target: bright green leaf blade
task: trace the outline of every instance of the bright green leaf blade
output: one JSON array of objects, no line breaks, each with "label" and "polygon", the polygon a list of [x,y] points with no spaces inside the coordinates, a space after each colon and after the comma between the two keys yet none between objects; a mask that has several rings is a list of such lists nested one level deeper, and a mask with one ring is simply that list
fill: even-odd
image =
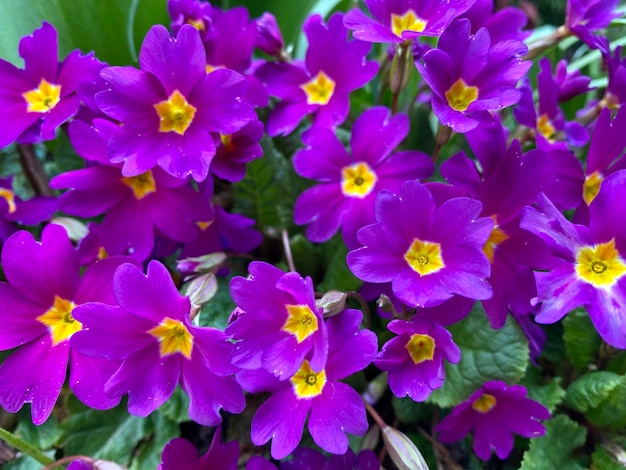
[{"label": "bright green leaf blade", "polygon": [[520,383],[528,389],[528,397],[543,404],[552,413],[556,406],[561,403],[566,393],[564,389],[560,386],[561,381],[561,377],[547,379],[541,375],[541,369],[534,367],[530,367],[527,371],[526,375]]},{"label": "bright green leaf blade", "polygon": [[583,470],[583,467],[570,457],[573,451],[585,443],[586,429],[582,426],[576,423],[566,416],[562,415],[558,415],[545,423],[546,433],[543,437],[533,438],[531,441],[529,450],[525,453],[520,470],[544,470],[548,469],[571,470]]},{"label": "bright green leaf blade", "polygon": [[129,463],[132,451],[145,434],[145,420],[128,414],[126,407],[122,405],[109,411],[89,410],[72,415],[61,424],[65,436],[64,443],[65,450],[68,455],[86,455],[96,458],[110,460],[125,465]]},{"label": "bright green leaf blade", "polygon": [[595,408],[608,398],[612,391],[620,384],[621,378],[616,374],[606,371],[595,371],[582,376],[572,383],[567,390],[566,403],[577,411],[584,412],[591,408]]},{"label": "bright green leaf blade", "polygon": [[428,400],[442,407],[451,407],[463,401],[486,381],[495,380],[501,380],[509,384],[515,383],[523,377],[528,363],[529,353],[527,339],[519,326],[509,317],[504,327],[498,330],[491,329],[482,307],[478,302],[469,316],[462,321],[449,327],[455,341],[462,353],[460,362],[456,365],[445,363],[446,378],[442,388],[434,391]]},{"label": "bright green leaf blade", "polygon": [[572,364],[579,370],[585,369],[589,365],[599,349],[601,343],[601,339],[595,329],[587,313],[584,309],[578,309],[571,312],[564,318],[563,323],[564,332],[563,337],[566,352]]},{"label": "bright green leaf blade", "polygon": [[216,294],[201,310],[199,321],[200,326],[211,327],[224,330],[228,323],[228,319],[235,306],[230,293],[229,284],[231,278],[217,277],[218,289]]},{"label": "bright green leaf blade", "polygon": [[167,417],[158,411],[152,414],[147,418],[152,426],[153,432],[149,439],[143,442],[135,454],[131,463],[130,470],[155,469],[161,462],[161,458],[164,446],[172,439],[180,435],[180,430],[177,422]]},{"label": "bright green leaf blade", "polygon": [[18,426],[15,432],[16,435],[38,449],[43,450],[49,449],[57,444],[62,434],[62,432],[58,425],[57,420],[53,417],[46,420],[43,424],[38,426],[34,425],[30,416],[30,410],[26,409],[22,409]]},{"label": "bright green leaf blade", "polygon": [[591,423],[600,426],[608,426],[622,430],[626,425],[626,376],[621,376],[619,382],[616,387],[612,389],[607,397],[596,407],[589,410],[585,415]]}]

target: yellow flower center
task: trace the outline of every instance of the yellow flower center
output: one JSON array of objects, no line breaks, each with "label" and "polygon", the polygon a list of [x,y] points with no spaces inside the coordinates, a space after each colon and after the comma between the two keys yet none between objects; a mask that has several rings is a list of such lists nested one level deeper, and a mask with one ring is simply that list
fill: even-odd
[{"label": "yellow flower center", "polygon": [[204,231],[210,227],[214,221],[214,218],[213,220],[207,221],[197,221],[196,224],[200,229],[200,230]]},{"label": "yellow flower center", "polygon": [[606,288],[613,286],[626,272],[626,263],[621,259],[620,254],[615,247],[615,240],[613,238],[608,242],[579,248],[576,259],[576,272],[579,278],[595,287]]},{"label": "yellow flower center", "polygon": [[156,184],[152,172],[149,170],[137,176],[129,177],[122,177],[121,182],[131,188],[132,191],[137,200],[141,200],[149,194],[156,192]]},{"label": "yellow flower center", "polygon": [[98,248],[97,257],[98,260],[101,260],[108,257],[109,255],[105,248],[102,246],[101,246]]},{"label": "yellow flower center", "polygon": [[405,346],[408,351],[411,358],[415,364],[418,364],[425,361],[434,359],[435,341],[431,336],[424,334],[412,334]]},{"label": "yellow flower center", "polygon": [[318,330],[318,322],[317,318],[311,309],[305,305],[286,305],[288,316],[286,321],[282,328],[283,330],[288,332],[295,336],[299,344]]},{"label": "yellow flower center", "polygon": [[419,18],[413,10],[409,9],[404,15],[391,14],[391,24],[392,32],[397,36],[401,38],[404,31],[421,32],[425,30],[428,21]]},{"label": "yellow flower center", "polygon": [[10,214],[16,212],[15,197],[14,192],[6,188],[0,188],[0,198],[4,198],[6,202],[8,207],[8,211]]},{"label": "yellow flower center", "polygon": [[71,301],[67,300],[55,295],[53,305],[43,314],[35,318],[48,327],[52,340],[52,345],[54,346],[68,339],[76,332],[82,330],[82,324],[73,318],[72,314],[75,304]]},{"label": "yellow flower center", "polygon": [[205,69],[205,71],[207,75],[212,72],[219,69],[225,68],[224,66],[220,65],[218,65],[206,64]]},{"label": "yellow flower center", "polygon": [[188,18],[186,22],[191,25],[199,31],[205,31],[205,24],[203,20],[202,19]]},{"label": "yellow flower center", "polygon": [[302,399],[312,398],[321,394],[325,385],[327,380],[325,371],[315,372],[310,366],[309,361],[305,360],[300,368],[290,379],[292,385],[297,398]]},{"label": "yellow flower center", "polygon": [[494,254],[498,246],[503,242],[509,238],[507,234],[499,228],[499,225],[495,221],[495,216],[491,216],[494,220],[494,225],[492,230],[482,250],[492,264],[493,262]]},{"label": "yellow flower center", "polygon": [[492,410],[495,406],[497,402],[494,396],[486,393],[482,393],[484,394],[473,402],[472,407],[475,411],[482,413],[486,413]]},{"label": "yellow flower center", "polygon": [[404,258],[413,270],[422,276],[434,273],[445,267],[441,252],[441,248],[438,243],[426,241],[422,241],[416,238],[404,255]]},{"label": "yellow flower center", "polygon": [[345,196],[361,198],[364,198],[371,193],[375,186],[377,179],[376,173],[371,169],[367,163],[363,162],[361,162],[342,168],[342,191]]},{"label": "yellow flower center", "polygon": [[466,111],[471,104],[478,99],[478,87],[467,85],[460,77],[445,93],[446,99],[450,107],[457,111],[461,112]]},{"label": "yellow flower center", "polygon": [[549,141],[553,141],[551,140],[554,135],[556,131],[551,122],[547,114],[543,113],[537,120],[537,130]]},{"label": "yellow flower center", "polygon": [[168,99],[153,105],[160,119],[159,132],[168,132],[173,131],[181,135],[183,135],[191,124],[196,112],[196,108],[187,102],[186,98],[176,89]]},{"label": "yellow flower center", "polygon": [[42,113],[47,112],[55,107],[60,102],[61,85],[52,84],[43,78],[42,78],[38,87],[22,94],[27,104],[27,112],[37,112]]},{"label": "yellow flower center", "polygon": [[163,357],[174,354],[179,353],[190,360],[193,346],[193,338],[186,327],[182,322],[166,317],[159,325],[146,332],[158,339],[160,343],[160,356]]},{"label": "yellow flower center", "polygon": [[322,105],[327,105],[333,95],[335,88],[335,82],[321,70],[317,75],[307,82],[301,85],[300,88],[305,92],[307,99],[307,104],[311,105],[315,104]]},{"label": "yellow flower center", "polygon": [[227,152],[233,151],[235,148],[234,144],[232,142],[232,134],[220,134],[220,138],[223,146],[224,148]]},{"label": "yellow flower center", "polygon": [[602,174],[596,171],[591,174],[587,176],[583,185],[583,197],[588,207],[598,194],[600,190],[602,182],[604,178]]}]

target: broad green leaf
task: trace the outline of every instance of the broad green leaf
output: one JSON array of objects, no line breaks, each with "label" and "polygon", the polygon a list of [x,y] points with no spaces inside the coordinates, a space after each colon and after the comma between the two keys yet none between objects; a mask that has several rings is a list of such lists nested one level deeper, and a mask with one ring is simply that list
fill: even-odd
[{"label": "broad green leaf", "polygon": [[442,388],[434,391],[428,400],[442,407],[451,407],[465,400],[485,382],[492,380],[501,380],[509,384],[517,383],[524,375],[528,362],[529,355],[528,342],[523,332],[514,320],[509,318],[504,327],[498,330],[491,329],[481,304],[477,303],[471,313],[464,320],[448,327],[454,340],[461,350],[461,360],[457,365],[445,363],[446,378]]},{"label": "broad green leaf", "polygon": [[595,329],[587,313],[584,309],[576,309],[568,314],[563,321],[563,329],[564,327],[563,339],[568,358],[575,367],[580,370],[585,369],[590,364],[597,353],[601,344],[601,339]]},{"label": "broad green leaf", "polygon": [[29,409],[23,409],[19,414],[20,418],[15,434],[22,439],[38,449],[42,450],[49,449],[56,445],[61,437],[62,432],[55,418],[51,417],[42,424],[38,426],[34,425],[31,418]]},{"label": "broad green leaf", "polygon": [[145,436],[145,426],[144,419],[130,415],[125,406],[121,405],[109,411],[90,410],[72,415],[61,424],[64,434],[64,447],[67,455],[87,455],[94,458],[109,460],[125,465],[129,464],[132,451],[140,440]]},{"label": "broad green leaf", "polygon": [[[337,290],[345,292],[356,290],[363,284],[351,272],[347,266],[346,261],[346,256],[348,251],[343,242],[338,242],[334,250],[330,252],[330,256],[328,266],[322,282],[317,286],[317,290],[324,292],[331,290]],[[339,240],[337,237],[335,240]]]},{"label": "broad green leaf", "polygon": [[610,426],[617,429],[623,429],[626,424],[626,376],[621,376],[619,383],[610,392],[606,398],[596,407],[589,409],[586,416],[591,423],[600,426]]},{"label": "broad green leaf", "polygon": [[162,452],[165,445],[172,439],[180,435],[180,430],[177,422],[167,417],[163,414],[157,411],[147,418],[147,423],[152,432],[148,439],[144,440],[135,454],[131,463],[130,470],[155,469],[160,464]]},{"label": "broad green leaf", "polygon": [[531,439],[529,450],[524,455],[520,470],[545,470],[549,469],[568,470],[583,470],[584,467],[571,458],[572,451],[584,444],[586,435],[586,429],[573,421],[565,415],[558,415],[545,423],[546,430],[546,434],[541,437]]},{"label": "broad green leaf", "polygon": [[316,248],[303,234],[298,234],[290,238],[290,244],[294,262],[297,272],[304,276],[310,276],[314,277],[318,269],[319,258],[316,252]]},{"label": "broad green leaf", "polygon": [[298,178],[293,171],[290,163],[276,148],[271,139],[264,137],[261,142],[264,152],[264,156],[247,164],[245,178],[234,186],[235,206],[235,212],[241,213],[256,220],[259,228],[265,231],[279,230],[287,228],[293,225],[292,219],[293,205],[296,196],[294,188],[294,181]]},{"label": "broad green leaf", "polygon": [[547,379],[541,376],[541,369],[534,367],[529,367],[525,376],[520,383],[528,389],[528,397],[543,404],[552,413],[556,406],[561,403],[566,393],[564,389],[560,386],[561,381],[561,377],[556,377]]},{"label": "broad green leaf", "polygon": [[171,397],[155,412],[157,413],[161,413],[170,420],[179,423],[190,420],[188,415],[189,399],[188,395],[184,392],[180,386],[178,386]]},{"label": "broad green leaf", "polygon": [[231,277],[225,278],[221,276],[217,278],[218,282],[218,289],[216,295],[201,309],[199,321],[200,326],[206,326],[224,330],[227,325],[229,317],[235,307],[235,305],[230,294],[229,284]]},{"label": "broad green leaf", "polygon": [[[41,470],[42,464],[38,462],[30,456],[24,455],[14,460],[6,463],[2,465],[2,470]],[[48,452],[44,452],[45,455],[54,459],[55,451],[50,451]]]},{"label": "broad green leaf", "polygon": [[605,371],[595,371],[582,376],[572,383],[567,390],[566,403],[577,411],[585,412],[589,409],[598,407],[603,401],[607,399],[613,390],[619,385],[622,380],[620,376],[611,372]]},{"label": "broad green leaf", "polygon": [[607,444],[601,444],[597,445],[595,450],[592,455],[592,466],[591,468],[599,470],[624,470],[626,467],[626,453],[624,450],[624,443]]},{"label": "broad green leaf", "polygon": [[416,423],[420,420],[425,419],[429,419],[432,414],[432,407],[426,404],[417,402],[408,397],[400,398],[394,396],[392,399],[392,405],[396,416],[399,421],[406,424]]}]

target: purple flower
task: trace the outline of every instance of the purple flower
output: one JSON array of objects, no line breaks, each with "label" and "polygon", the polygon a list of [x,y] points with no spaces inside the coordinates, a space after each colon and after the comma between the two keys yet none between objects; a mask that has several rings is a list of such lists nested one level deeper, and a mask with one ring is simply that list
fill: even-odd
[{"label": "purple flower", "polygon": [[269,116],[267,124],[267,133],[271,136],[290,134],[304,116],[315,113],[315,125],[333,127],[342,123],[349,113],[349,92],[361,87],[371,80],[378,70],[378,64],[365,59],[372,45],[356,40],[347,41],[342,14],[336,13],[328,21],[325,25],[320,15],[313,15],[304,22],[303,29],[309,43],[305,61],[301,66],[288,63],[266,63],[257,69],[256,74],[267,88],[269,94],[281,99]]},{"label": "purple flower", "polygon": [[567,67],[567,61],[561,59],[556,65],[554,73],[554,80],[556,81],[558,88],[558,101],[563,102],[567,101],[578,95],[586,93],[592,90],[589,86],[591,79],[588,77],[581,75],[580,70],[575,70],[571,72],[568,72]]},{"label": "purple flower", "polygon": [[57,34],[54,27],[45,21],[32,35],[23,37],[20,42],[19,51],[25,63],[25,69],[18,69],[7,61],[0,59],[0,106],[3,110],[0,119],[0,149],[15,141],[27,144],[54,139],[58,127],[74,115],[79,110],[80,98],[77,92],[80,85],[97,71],[101,65],[92,54],[85,56],[77,50],[72,53],[59,64]]},{"label": "purple flower", "polygon": [[156,228],[172,239],[181,242],[189,242],[196,238],[200,231],[195,222],[213,219],[213,212],[208,201],[193,189],[187,180],[172,177],[158,167],[135,176],[124,177],[119,166],[106,163],[103,156],[107,138],[117,126],[107,121],[96,119],[93,128],[80,121],[71,122],[70,135],[78,153],[95,161],[104,160],[104,164],[91,166],[58,175],[49,184],[54,189],[71,189],[60,197],[59,204],[62,210],[69,214],[87,218],[105,213],[100,230],[102,245],[107,254],[127,254],[141,261],[147,259],[153,249]]},{"label": "purple flower", "polygon": [[333,455],[329,458],[318,451],[309,448],[299,447],[293,451],[291,460],[287,461],[282,461],[280,465],[280,470],[306,470],[313,469],[336,470],[379,470],[380,464],[375,453],[369,449],[363,450],[357,455],[350,449],[342,455]]},{"label": "purple flower", "polygon": [[237,464],[239,456],[239,445],[237,441],[232,441],[225,444],[220,441],[221,433],[221,427],[218,427],[214,434],[209,448],[204,455],[198,458],[198,451],[192,443],[183,438],[177,438],[170,440],[163,450],[161,462],[158,466],[156,470],[206,470],[210,468],[218,468],[221,470],[237,470],[238,466]]},{"label": "purple flower", "polygon": [[472,33],[475,34],[481,27],[485,27],[489,32],[492,44],[507,40],[512,40],[523,41],[531,34],[531,30],[524,30],[528,22],[528,18],[525,12],[518,8],[514,7],[507,7],[499,9],[494,12],[494,0],[476,0],[470,8],[459,17],[469,19],[472,26]]},{"label": "purple flower", "polygon": [[216,154],[211,162],[210,171],[218,177],[233,182],[238,182],[244,178],[246,169],[246,163],[262,156],[263,150],[259,144],[264,132],[264,125],[259,121],[252,121],[240,130],[231,134],[219,135],[219,141],[216,148]]},{"label": "purple flower", "polygon": [[452,335],[444,328],[430,319],[415,315],[410,321],[394,320],[387,325],[388,329],[398,335],[387,342],[373,361],[379,369],[389,371],[389,385],[394,395],[401,397],[408,396],[415,401],[425,401],[432,391],[442,386],[445,378],[444,359],[453,364],[458,363],[461,356],[461,352],[452,339]]},{"label": "purple flower", "polygon": [[85,328],[72,337],[72,346],[86,355],[122,361],[121,365],[103,387],[107,396],[118,398],[128,393],[128,409],[131,414],[145,417],[169,399],[179,383],[190,398],[189,417],[202,425],[213,426],[221,422],[220,409],[239,414],[246,407],[242,390],[232,376],[238,369],[228,361],[233,346],[223,332],[213,328],[194,326],[189,319],[190,305],[189,299],[179,294],[167,269],[157,261],[151,261],[146,276],[135,265],[125,264],[117,269],[113,278],[113,290],[118,306],[95,302],[82,305],[74,310],[75,317]]},{"label": "purple flower", "polygon": [[538,209],[530,207],[524,208],[520,226],[542,238],[551,248],[553,258],[551,269],[546,272],[535,272],[538,294],[537,300],[540,304],[535,319],[539,323],[554,323],[576,307],[585,306],[597,331],[606,342],[617,348],[626,349],[626,232],[621,221],[626,212],[624,193],[626,186],[626,171],[620,171],[605,179],[598,194],[589,207],[590,216],[589,227],[571,224],[542,193],[538,198]]},{"label": "purple flower", "polygon": [[368,17],[360,9],[353,9],[346,14],[344,22],[345,27],[352,30],[355,38],[365,41],[379,43],[400,43],[404,41],[411,41],[420,36],[440,36],[454,18],[467,11],[475,0],[454,0],[443,2],[436,0],[364,0],[373,18]]},{"label": "purple flower", "polygon": [[257,34],[256,42],[255,46],[263,52],[271,56],[280,58],[284,52],[284,42],[276,18],[272,13],[264,12],[261,17],[256,20]]},{"label": "purple flower", "polygon": [[474,431],[473,449],[477,456],[485,461],[489,459],[493,448],[500,459],[506,459],[513,448],[513,435],[517,434],[527,438],[542,436],[545,432],[545,427],[537,420],[550,418],[550,414],[547,408],[533,400],[526,398],[527,392],[526,388],[520,385],[507,386],[503,381],[491,381],[485,383],[480,389],[476,391],[464,402],[456,406],[449,415],[440,422],[435,429],[441,442],[448,443],[460,440],[469,432]]},{"label": "purple flower", "polygon": [[402,183],[408,179],[426,178],[432,173],[433,165],[429,157],[421,152],[409,151],[392,153],[410,130],[407,115],[399,114],[391,117],[388,108],[375,107],[362,114],[354,124],[351,140],[351,155],[347,153],[343,145],[331,130],[314,127],[303,134],[302,139],[308,148],[298,151],[294,156],[293,164],[297,173],[302,176],[321,182],[301,194],[295,204],[294,219],[297,224],[308,224],[307,235],[311,241],[320,242],[328,240],[341,227],[343,239],[349,248],[359,247],[355,233],[364,226],[375,222],[374,207],[377,194],[384,188],[396,193]]},{"label": "purple flower", "polygon": [[212,27],[212,18],[211,20],[212,7],[209,2],[194,0],[168,0],[167,7],[168,13],[172,19],[171,28],[174,34],[177,34],[185,24],[189,24],[198,30],[202,38],[211,31]]},{"label": "purple flower", "polygon": [[100,389],[112,372],[110,363],[85,356],[71,348],[68,340],[82,328],[82,323],[73,316],[78,305],[92,301],[114,304],[111,280],[113,272],[120,264],[130,260],[122,257],[110,258],[94,264],[87,269],[81,277],[78,256],[62,226],[51,224],[44,228],[40,244],[36,242],[29,232],[20,231],[7,240],[2,249],[2,267],[9,283],[0,283],[0,350],[16,349],[0,366],[0,406],[11,412],[17,412],[24,403],[30,403],[33,422],[39,426],[48,418],[58,397],[70,363],[70,387],[78,398],[94,408],[105,409],[116,405],[120,399],[106,397]]},{"label": "purple flower", "polygon": [[591,33],[607,27],[613,19],[620,17],[623,13],[614,11],[619,4],[619,0],[567,0],[566,9],[565,27],[571,32],[593,49],[598,48],[598,38]]},{"label": "purple flower", "polygon": [[347,257],[348,268],[359,278],[368,282],[381,283],[392,282],[393,292],[400,300],[413,307],[435,306],[457,294],[470,298],[483,300],[491,297],[492,291],[486,279],[490,274],[490,264],[482,249],[492,231],[493,221],[489,218],[478,218],[483,205],[478,201],[463,197],[450,199],[436,208],[433,197],[427,188],[416,181],[407,181],[401,186],[398,196],[386,190],[380,193],[376,202],[376,223],[362,228],[356,236],[363,247],[349,253]]},{"label": "purple flower", "polygon": [[566,122],[558,105],[559,93],[559,82],[552,77],[550,59],[544,58],[539,63],[540,69],[537,78],[539,96],[538,107],[536,112],[533,96],[533,92],[527,79],[522,88],[522,97],[518,105],[513,111],[515,117],[519,123],[536,130],[537,142],[539,146],[547,146],[559,138],[559,133],[563,133],[568,142],[574,146],[584,146],[590,138],[584,126],[574,121]]},{"label": "purple flower", "polygon": [[326,362],[327,354],[327,334],[322,314],[323,310],[316,306],[312,281],[309,277],[303,279],[299,274],[292,272],[286,273],[265,262],[252,262],[249,267],[249,278],[237,277],[233,278],[230,285],[232,297],[235,303],[244,313],[226,328],[226,333],[232,336],[236,343],[231,359],[233,364],[244,369],[263,369],[282,380],[289,378],[299,369],[306,356],[313,370],[318,371],[322,370]]},{"label": "purple flower", "polygon": [[197,30],[190,25],[183,25],[174,40],[162,25],[152,27],[146,36],[139,55],[140,70],[130,67],[110,67],[103,70],[100,75],[108,81],[109,89],[96,95],[96,103],[106,114],[123,124],[111,137],[108,144],[108,155],[113,163],[123,162],[123,175],[129,177],[139,176],[157,165],[174,177],[183,178],[191,175],[197,182],[207,178],[210,163],[217,150],[210,133],[231,134],[239,130],[255,117],[253,108],[239,99],[246,88],[244,77],[230,70],[219,69],[207,74],[204,48]]},{"label": "purple flower", "polygon": [[268,390],[273,393],[258,409],[252,421],[251,438],[254,445],[261,445],[272,439],[271,452],[273,458],[280,459],[290,454],[297,446],[301,438],[304,425],[308,415],[308,429],[315,443],[328,452],[335,454],[344,454],[348,448],[348,440],[346,433],[363,435],[368,427],[364,404],[358,393],[349,386],[339,381],[365,368],[371,361],[377,350],[376,336],[368,330],[360,330],[361,312],[349,309],[325,321],[328,332],[328,361],[318,370],[313,369],[309,359],[305,359],[290,378],[281,382],[263,371],[242,371],[236,376],[245,389],[254,393]]},{"label": "purple flower", "polygon": [[424,55],[424,64],[417,63],[416,65],[424,80],[430,87],[433,93],[431,104],[435,113],[443,125],[451,127],[455,132],[464,133],[476,127],[480,122],[490,118],[489,112],[517,103],[521,96],[520,91],[515,89],[517,82],[531,66],[531,62],[521,60],[528,49],[523,43],[515,40],[506,40],[493,45],[487,28],[480,28],[475,34],[471,34],[471,25],[468,19],[457,19],[443,33],[436,48],[429,51]]}]

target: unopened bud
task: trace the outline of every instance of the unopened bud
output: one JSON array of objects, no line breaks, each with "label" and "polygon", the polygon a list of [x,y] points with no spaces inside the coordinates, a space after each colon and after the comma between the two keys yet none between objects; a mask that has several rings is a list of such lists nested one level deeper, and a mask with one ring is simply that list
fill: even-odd
[{"label": "unopened bud", "polygon": [[392,61],[390,72],[389,84],[391,91],[394,95],[399,95],[408,82],[412,71],[415,67],[413,61],[413,54],[410,44],[401,43],[397,48]]},{"label": "unopened bud", "polygon": [[220,266],[226,261],[226,254],[223,252],[218,252],[198,257],[193,257],[182,259],[177,261],[177,269],[182,273],[187,276],[194,274],[208,273],[213,271]]},{"label": "unopened bud", "polygon": [[50,223],[56,224],[64,227],[68,235],[69,239],[75,242],[81,241],[82,239],[86,237],[89,232],[87,226],[78,220],[70,217],[55,217],[51,219]]},{"label": "unopened bud", "polygon": [[388,296],[384,294],[381,294],[379,298],[378,298],[376,302],[378,307],[380,311],[389,314],[391,314],[395,312],[395,308],[393,304]]},{"label": "unopened bud", "polygon": [[217,279],[213,273],[207,273],[194,278],[188,284],[185,295],[189,298],[193,308],[200,309],[212,299],[215,295],[217,293],[218,287]]},{"label": "unopened bud", "polygon": [[399,470],[429,470],[427,463],[421,453],[412,441],[404,434],[396,429],[386,425],[381,430],[384,443],[390,457]]},{"label": "unopened bud", "polygon": [[261,17],[256,20],[257,32],[256,47],[267,54],[278,58],[284,55],[284,43],[276,18],[270,12],[265,12]]},{"label": "unopened bud", "polygon": [[369,383],[366,389],[362,394],[363,399],[369,404],[374,405],[381,399],[383,395],[386,391],[388,387],[388,376],[386,372],[381,373]]},{"label": "unopened bud", "polygon": [[343,292],[335,290],[331,290],[323,295],[322,298],[316,300],[316,306],[319,308],[323,308],[325,318],[329,318],[342,312],[345,308],[346,304],[347,294]]}]

